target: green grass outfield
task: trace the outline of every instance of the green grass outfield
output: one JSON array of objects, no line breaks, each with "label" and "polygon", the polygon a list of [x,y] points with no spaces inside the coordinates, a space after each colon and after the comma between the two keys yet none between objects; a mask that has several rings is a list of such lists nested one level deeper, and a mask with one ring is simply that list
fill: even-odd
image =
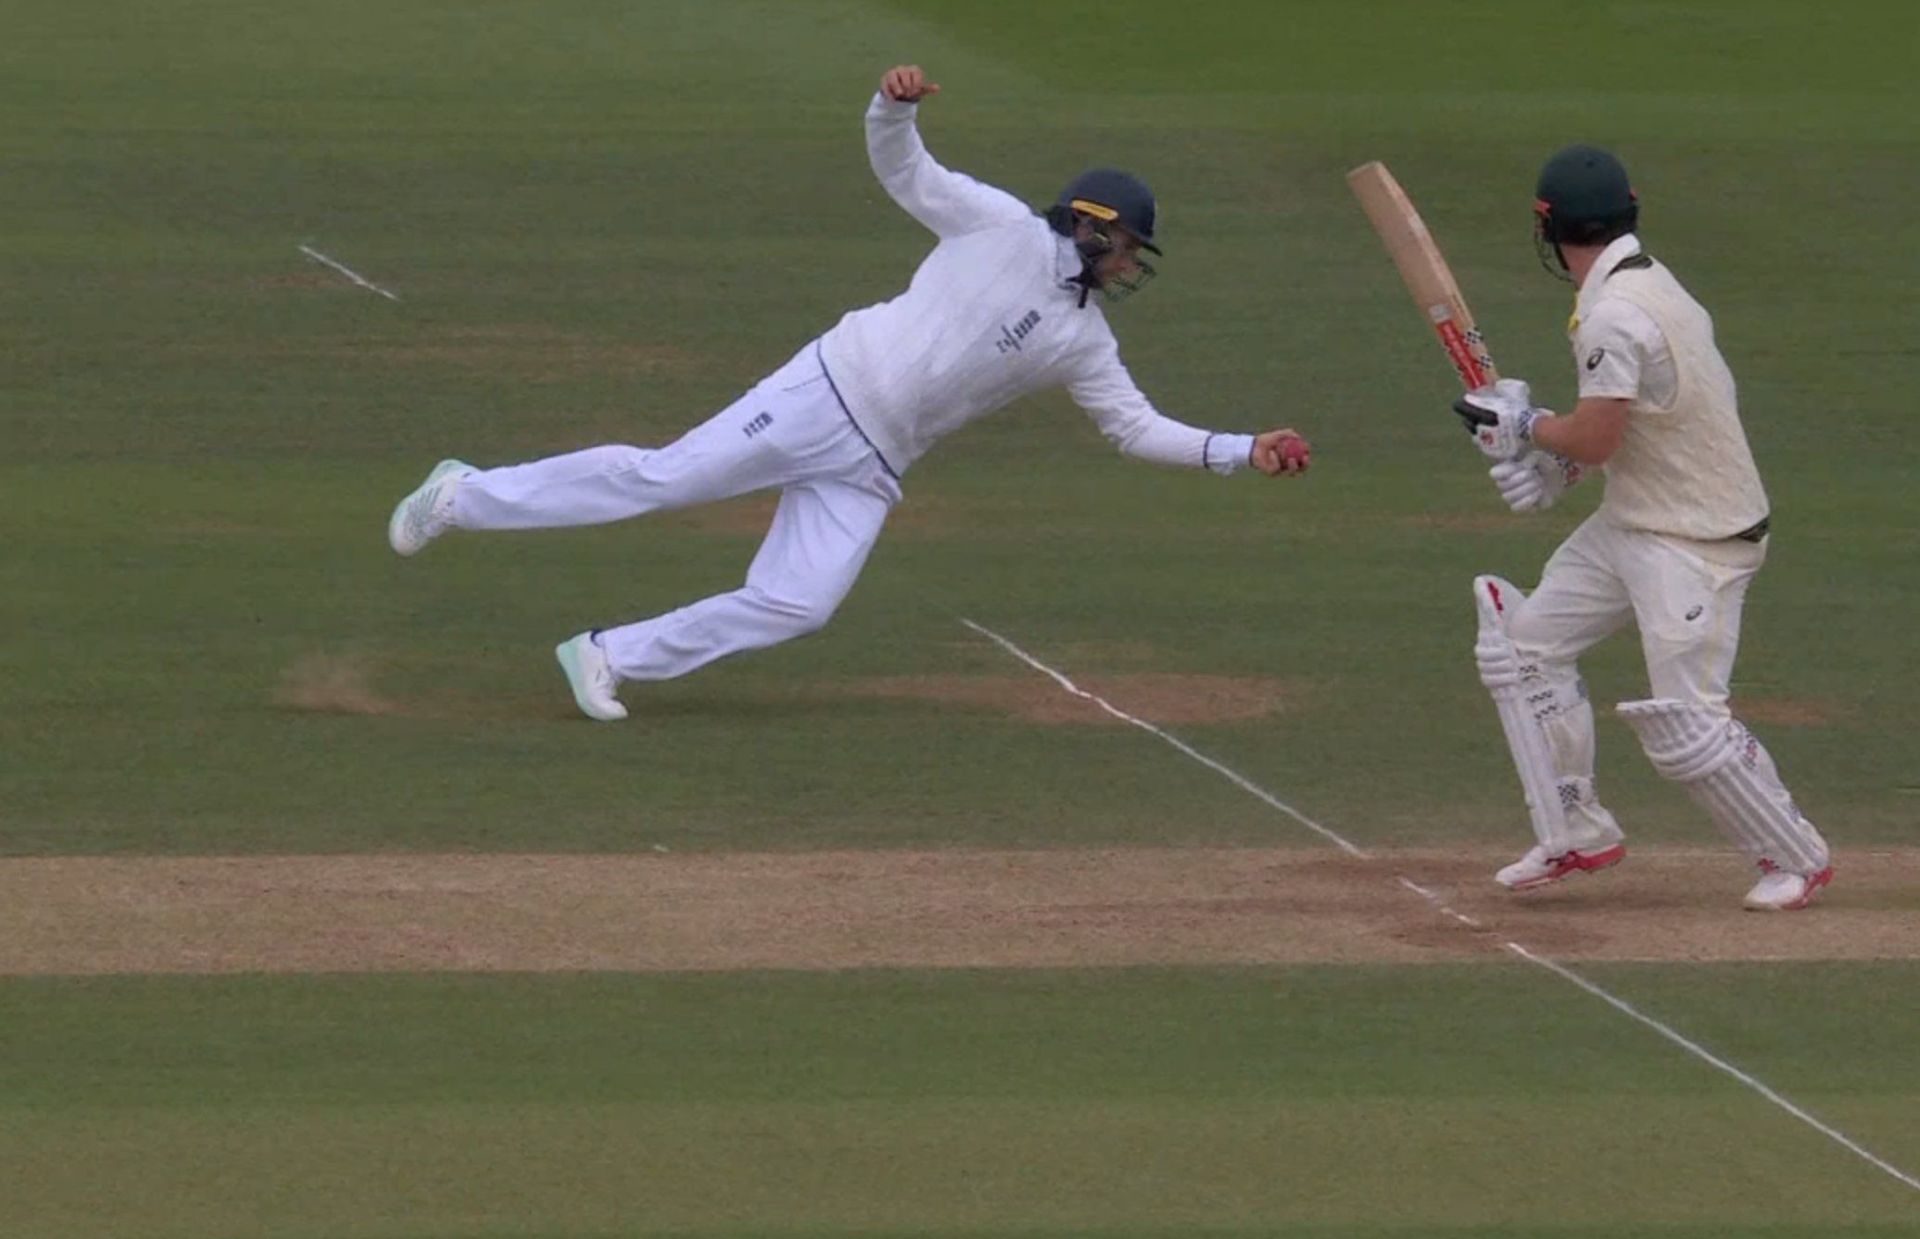
[{"label": "green grass outfield", "polygon": [[[1082,676],[1113,669],[1068,656],[1092,642],[1136,651],[1128,670],[1268,675],[1294,684],[1299,706],[1274,719],[1193,729],[1208,744],[1366,842],[1513,834],[1513,778],[1471,663],[1470,576],[1494,569],[1527,583],[1593,494],[1532,522],[1508,517],[1447,409],[1450,376],[1341,179],[1360,160],[1386,158],[1426,208],[1508,369],[1555,402],[1569,389],[1564,290],[1539,271],[1526,234],[1532,175],[1547,151],[1578,137],[1619,146],[1641,186],[1648,238],[1714,310],[1776,506],[1777,547],[1751,595],[1739,692],[1808,706],[1817,724],[1761,728],[1805,804],[1844,843],[1907,839],[1917,795],[1909,738],[1920,722],[1901,617],[1918,609],[1908,297],[1920,223],[1897,209],[1916,172],[1912,12],[1858,3],[1606,5],[1575,36],[1523,4],[1355,4],[341,3],[311,7],[19,1],[0,61],[1,257],[0,540],[0,852],[633,847],[635,822],[670,847],[1268,840],[1266,813],[1198,774],[1144,773],[1138,738],[1035,728],[938,704],[791,703],[793,691],[867,675],[1025,673],[956,624],[967,614]],[[818,638],[634,694],[636,726],[590,730],[571,719],[548,650],[580,627],[648,614],[738,582],[758,534],[678,517],[595,530],[452,540],[404,563],[381,540],[388,509],[443,454],[496,463],[612,439],[657,443],[718,408],[849,308],[897,291],[928,240],[871,182],[859,116],[881,68],[912,57],[946,84],[922,119],[934,152],[1038,202],[1089,161],[1128,162],[1162,187],[1168,255],[1160,281],[1113,316],[1135,374],[1169,412],[1207,425],[1298,425],[1317,442],[1316,473],[1297,485],[1179,475],[1117,458],[1063,398],[1011,410],[948,441],[906,479],[907,499],[842,613]],[[279,677],[306,657],[357,659],[380,691],[441,717],[328,718],[275,705]],[[1601,776],[1637,836],[1696,839],[1704,827],[1610,724]],[[1599,700],[1643,694],[1637,648],[1623,637],[1590,660]],[[309,241],[405,298],[390,304],[304,259]]]},{"label": "green grass outfield", "polygon": [[[849,696],[868,677],[1032,675],[959,622],[969,616],[1074,676],[1266,676],[1284,684],[1288,707],[1267,719],[1179,726],[1178,734],[1367,848],[1524,841],[1513,775],[1471,660],[1470,577],[1493,570],[1526,584],[1596,492],[1532,521],[1508,517],[1448,412],[1451,378],[1341,178],[1357,162],[1386,159],[1426,211],[1507,371],[1566,401],[1565,290],[1538,271],[1526,231],[1534,170],[1567,141],[1611,144],[1635,172],[1649,242],[1713,311],[1775,507],[1776,546],[1751,595],[1736,694],[1780,720],[1757,724],[1801,801],[1847,857],[1914,841],[1920,708],[1906,617],[1920,611],[1912,311],[1920,141],[1913,6],[1840,0],[1605,0],[1573,12],[1504,3],[755,2],[7,0],[0,83],[0,856],[1315,844],[1286,818],[1131,729],[1048,726],[949,702]],[[1530,968],[1480,966],[1078,973],[0,980],[0,1236],[204,1237],[747,1234],[1194,1236],[1847,1236],[1920,1234],[1920,1197],[1579,991]],[[738,582],[758,538],[739,508],[592,530],[449,540],[403,563],[382,538],[389,508],[443,454],[496,464],[605,441],[662,442],[721,406],[849,309],[897,292],[928,240],[871,182],[859,117],[880,71],[916,60],[946,87],[921,118],[936,155],[1039,203],[1087,163],[1132,165],[1162,193],[1163,278],[1113,316],[1133,373],[1170,415],[1230,429],[1294,424],[1315,441],[1315,472],[1292,484],[1176,475],[1117,458],[1062,397],[1010,410],[945,443],[906,478],[907,498],[840,616],[818,637],[639,691],[629,725],[594,728],[573,714],[548,650],[580,627],[649,614]],[[1912,1173],[1920,1169],[1919,967],[1896,963],[1589,969]],[[1708,824],[1604,722],[1600,778],[1636,841],[1702,843]],[[286,685],[317,665],[387,705],[365,714],[298,709]],[[1637,647],[1618,638],[1585,664],[1598,702],[1643,695]],[[399,293],[390,303],[304,259],[306,243]]]},{"label": "green grass outfield", "polygon": [[[1518,965],[1425,968],[693,975],[670,977],[49,980],[6,987],[8,1051],[0,1065],[0,1158],[15,1169],[4,1209],[8,1236],[896,1235],[1807,1236],[1914,1234],[1914,1195],[1642,1030],[1597,1019],[1595,1001]],[[1907,1033],[1883,1018],[1885,990],[1912,981],[1906,969],[1863,965],[1725,968],[1706,998],[1687,969],[1623,966],[1592,971],[1635,1000],[1690,1006],[1689,1032],[1720,1041],[1804,1105],[1883,1144],[1920,1144],[1920,1090]]]}]

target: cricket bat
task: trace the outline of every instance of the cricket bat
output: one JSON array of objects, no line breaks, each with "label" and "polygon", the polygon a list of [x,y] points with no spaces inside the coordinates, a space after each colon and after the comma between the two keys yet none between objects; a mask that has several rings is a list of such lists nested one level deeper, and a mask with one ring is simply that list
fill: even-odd
[{"label": "cricket bat", "polygon": [[1421,217],[1389,170],[1376,160],[1353,169],[1347,175],[1348,183],[1389,253],[1414,300],[1438,336],[1464,387],[1469,390],[1493,383],[1498,377],[1496,367],[1448,264]]}]

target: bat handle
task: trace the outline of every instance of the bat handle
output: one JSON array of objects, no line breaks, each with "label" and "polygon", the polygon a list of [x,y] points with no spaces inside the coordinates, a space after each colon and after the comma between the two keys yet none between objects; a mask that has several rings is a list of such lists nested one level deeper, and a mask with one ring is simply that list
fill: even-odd
[{"label": "bat handle", "polygon": [[1497,420],[1496,415],[1467,401],[1464,396],[1453,403],[1453,409],[1462,419],[1467,431],[1472,434],[1478,427],[1496,424]]}]

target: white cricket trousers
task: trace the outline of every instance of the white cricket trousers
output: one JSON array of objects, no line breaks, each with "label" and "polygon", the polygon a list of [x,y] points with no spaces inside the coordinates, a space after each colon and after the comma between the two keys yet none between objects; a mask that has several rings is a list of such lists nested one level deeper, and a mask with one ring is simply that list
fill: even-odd
[{"label": "white cricket trousers", "polygon": [[1729,683],[1738,647],[1742,607],[1748,586],[1765,559],[1765,546],[1734,541],[1705,544],[1620,527],[1602,509],[1579,527],[1549,560],[1539,586],[1508,620],[1507,633],[1523,663],[1534,662],[1558,708],[1546,726],[1561,787],[1586,788],[1586,794],[1562,798],[1572,846],[1605,845],[1621,837],[1617,824],[1593,794],[1593,716],[1573,663],[1579,654],[1632,619],[1639,631],[1653,696],[1627,717],[1662,776],[1680,781],[1736,845],[1762,864],[1812,874],[1828,865],[1828,848],[1815,827],[1800,813],[1765,747],[1729,713]]},{"label": "white cricket trousers", "polygon": [[851,420],[819,358],[817,344],[810,345],[724,410],[664,448],[603,446],[509,467],[479,471],[466,477],[454,494],[453,525],[468,530],[530,529],[605,523],[778,487],[783,491],[771,525],[742,587],[643,621],[601,631],[599,639],[617,676],[626,681],[675,678],[730,654],[774,645],[821,628],[851,589],[901,492],[897,480]]},{"label": "white cricket trousers", "polygon": [[1767,555],[1763,545],[1728,544],[1718,559],[1708,559],[1684,540],[1620,526],[1595,512],[1552,555],[1537,587],[1507,622],[1507,634],[1521,654],[1552,667],[1571,667],[1575,659],[1631,621],[1638,626],[1653,695],[1692,703],[1723,716],[1736,653],[1740,653],[1740,612],[1749,586]]},{"label": "white cricket trousers", "polygon": [[1508,621],[1508,635],[1519,652],[1552,668],[1570,668],[1580,654],[1632,621],[1638,627],[1653,696],[1693,703],[1719,715],[1728,712],[1729,683],[1738,647],[1744,596],[1765,557],[1764,544],[1729,543],[1710,559],[1686,540],[1625,528],[1597,512],[1576,529],[1547,562],[1538,586]]}]

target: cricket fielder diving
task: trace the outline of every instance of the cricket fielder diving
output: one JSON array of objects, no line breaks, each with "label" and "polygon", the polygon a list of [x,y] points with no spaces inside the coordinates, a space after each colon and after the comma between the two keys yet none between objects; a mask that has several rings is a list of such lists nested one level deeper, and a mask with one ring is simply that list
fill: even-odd
[{"label": "cricket fielder diving", "polygon": [[597,721],[621,720],[628,712],[615,693],[622,682],[672,679],[736,652],[768,647],[821,628],[851,589],[901,492],[900,477],[936,440],[1035,391],[1063,386],[1122,452],[1152,462],[1229,474],[1249,465],[1269,476],[1303,471],[1311,460],[1305,442],[1288,429],[1250,435],[1197,429],[1161,415],[1132,382],[1095,294],[1118,300],[1154,274],[1140,252],[1156,254],[1156,201],[1141,180],[1110,168],[1088,171],[1071,182],[1042,217],[1009,194],[943,167],[928,154],[916,129],[917,105],[940,89],[915,65],[887,70],[865,116],[871,166],[890,197],[937,238],[906,289],[893,299],[852,311],[734,403],[665,447],[603,446],[509,467],[485,469],[445,460],[393,511],[388,540],[399,555],[414,555],[447,530],[508,530],[597,524],[778,487],[782,493],[770,528],[740,588],[636,623],[586,630],[555,650],[580,710]]},{"label": "cricket fielder diving", "polygon": [[1493,575],[1473,582],[1480,624],[1475,653],[1518,767],[1538,844],[1495,877],[1518,891],[1617,863],[1625,855],[1622,832],[1594,789],[1594,716],[1575,662],[1581,653],[1631,621],[1639,630],[1653,695],[1617,706],[1659,774],[1680,784],[1762,871],[1744,906],[1758,910],[1803,909],[1833,876],[1826,843],[1795,804],[1765,747],[1729,710],[1729,689],[1746,589],[1766,557],[1770,507],[1739,419],[1734,380],[1716,345],[1711,317],[1635,236],[1638,203],[1621,162],[1602,149],[1574,145],[1546,161],[1536,188],[1535,235],[1544,265],[1579,288],[1569,331],[1578,377],[1578,402],[1569,415],[1533,408],[1527,384],[1509,378],[1471,392],[1456,405],[1483,451],[1497,462],[1490,472],[1504,499],[1517,513],[1546,509],[1589,468],[1604,467],[1605,491],[1598,509],[1554,552],[1531,596]]}]

